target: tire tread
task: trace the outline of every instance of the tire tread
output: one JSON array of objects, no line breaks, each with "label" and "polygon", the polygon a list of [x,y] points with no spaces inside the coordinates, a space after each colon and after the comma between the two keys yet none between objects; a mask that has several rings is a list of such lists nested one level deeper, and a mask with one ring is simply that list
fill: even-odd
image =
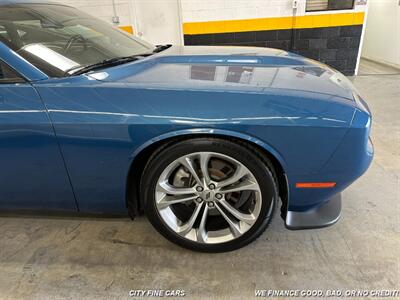
[{"label": "tire tread", "polygon": [[[266,216],[267,222],[262,224],[260,228],[255,231],[251,238],[248,239],[241,243],[239,247],[234,247],[231,249],[222,249],[215,247],[194,249],[191,247],[184,246],[181,242],[180,245],[190,249],[202,252],[225,252],[235,250],[251,243],[259,238],[269,226],[275,214],[278,201],[279,189],[278,181],[274,167],[266,155],[250,144],[237,139],[226,138],[222,138],[198,137],[200,138],[195,138],[171,141],[159,147],[150,157],[144,169],[140,185],[141,189],[140,195],[143,197],[143,203],[145,208],[147,207],[146,200],[147,193],[145,191],[149,189],[149,184],[146,185],[145,182],[151,172],[154,162],[165,150],[183,142],[192,142],[193,144],[199,141],[205,141],[212,143],[224,143],[224,147],[236,152],[238,146],[245,149],[253,154],[258,159],[261,161],[272,178],[274,183],[275,193],[276,196],[272,204],[273,205],[271,213]],[[145,209],[146,213],[147,215],[147,209]]]}]

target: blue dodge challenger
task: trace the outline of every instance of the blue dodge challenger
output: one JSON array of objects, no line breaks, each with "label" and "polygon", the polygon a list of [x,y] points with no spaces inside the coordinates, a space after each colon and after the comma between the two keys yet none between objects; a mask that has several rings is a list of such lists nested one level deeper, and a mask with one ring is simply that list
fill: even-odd
[{"label": "blue dodge challenger", "polygon": [[144,212],[157,230],[169,240],[192,250],[214,252],[234,250],[254,241],[267,227],[278,206],[287,229],[318,228],[334,224],[340,216],[341,206],[340,193],[366,171],[372,161],[373,147],[370,140],[371,114],[367,105],[346,77],[325,65],[285,51],[265,48],[237,47],[186,47],[166,45],[155,46],[125,33],[72,7],[44,1],[0,1],[0,210],[95,213],[135,216]]}]

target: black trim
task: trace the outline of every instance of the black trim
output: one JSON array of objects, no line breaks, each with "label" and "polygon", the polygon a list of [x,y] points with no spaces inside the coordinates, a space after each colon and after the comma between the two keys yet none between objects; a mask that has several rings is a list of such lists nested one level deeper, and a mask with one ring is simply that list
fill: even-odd
[{"label": "black trim", "polygon": [[28,82],[25,77],[13,68],[7,63],[1,59],[0,60],[0,74],[2,71],[2,66],[6,68],[11,72],[15,74],[17,77],[9,78],[0,78],[0,85],[5,84],[17,84],[26,83]]},{"label": "black trim", "polygon": [[339,220],[341,213],[341,194],[339,193],[325,202],[319,206],[310,210],[302,212],[288,211],[285,224],[287,228],[291,230],[312,229],[321,228],[330,226],[334,224]]},{"label": "black trim", "polygon": [[18,84],[27,83],[27,81],[22,78],[11,78],[13,79],[9,78],[11,79],[0,79],[0,85],[9,84]]}]

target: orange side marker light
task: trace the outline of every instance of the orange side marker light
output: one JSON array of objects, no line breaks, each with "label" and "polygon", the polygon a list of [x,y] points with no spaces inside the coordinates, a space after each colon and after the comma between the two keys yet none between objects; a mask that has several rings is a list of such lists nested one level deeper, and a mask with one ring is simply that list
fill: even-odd
[{"label": "orange side marker light", "polygon": [[336,182],[307,182],[303,183],[296,183],[296,188],[332,188],[336,186]]}]

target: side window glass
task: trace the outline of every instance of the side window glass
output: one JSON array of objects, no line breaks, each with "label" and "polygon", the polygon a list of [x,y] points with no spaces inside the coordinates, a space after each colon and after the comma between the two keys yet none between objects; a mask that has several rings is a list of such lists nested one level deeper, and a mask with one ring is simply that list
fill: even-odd
[{"label": "side window glass", "polygon": [[17,73],[17,72],[12,69],[6,64],[2,61],[0,61],[0,84],[11,83],[21,83],[26,81]]},{"label": "side window glass", "polygon": [[0,25],[0,42],[1,40],[5,41],[3,40],[10,42],[10,39],[8,33],[6,29],[3,25]]}]

